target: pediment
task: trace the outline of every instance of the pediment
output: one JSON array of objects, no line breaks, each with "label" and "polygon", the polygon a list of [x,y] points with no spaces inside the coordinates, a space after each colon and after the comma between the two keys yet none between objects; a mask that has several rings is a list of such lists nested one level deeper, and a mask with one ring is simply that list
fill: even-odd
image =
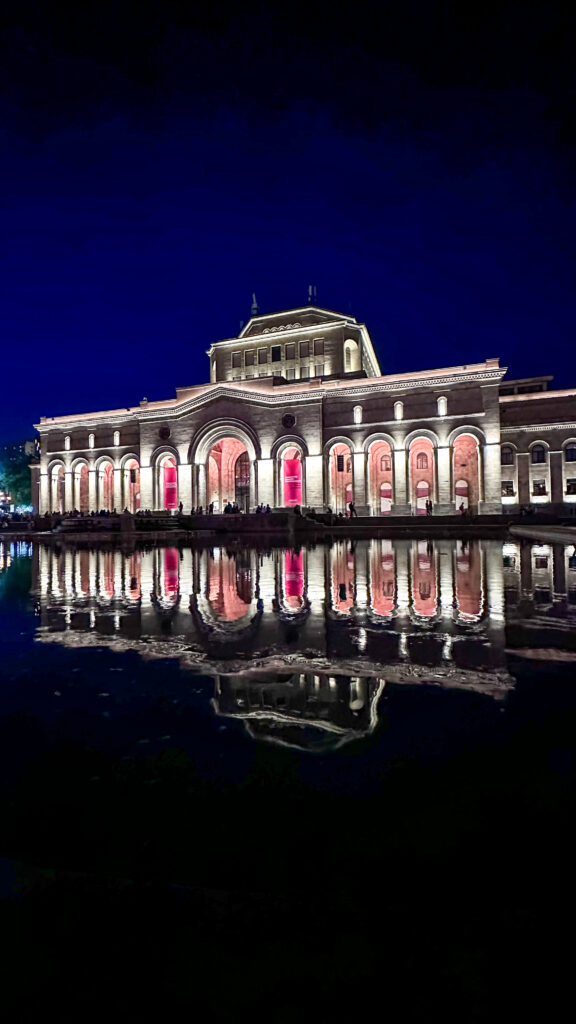
[{"label": "pediment", "polygon": [[307,306],[300,308],[288,310],[277,313],[252,317],[240,333],[239,338],[245,338],[270,334],[280,334],[284,332],[317,326],[320,327],[345,320],[352,323],[356,322],[354,318],[340,313],[311,306]]}]

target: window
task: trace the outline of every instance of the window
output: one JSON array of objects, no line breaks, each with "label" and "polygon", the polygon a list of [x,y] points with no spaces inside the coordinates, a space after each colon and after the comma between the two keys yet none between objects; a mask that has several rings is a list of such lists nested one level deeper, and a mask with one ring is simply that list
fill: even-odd
[{"label": "window", "polygon": [[544,446],[536,443],[533,447],[531,451],[531,461],[533,464],[546,462],[546,450]]},{"label": "window", "polygon": [[314,369],[314,375],[317,377],[321,377],[324,373],[324,365],[322,364],[317,364]]},{"label": "window", "polygon": [[503,497],[513,497],[515,494],[514,485],[514,481],[501,481],[501,493]]},{"label": "window", "polygon": [[288,368],[286,371],[286,379],[289,380],[294,380],[295,378],[295,368]]},{"label": "window", "polygon": [[548,569],[548,556],[544,555],[535,555],[535,569]]},{"label": "window", "polygon": [[255,365],[255,354],[254,350],[248,350],[244,352],[245,362],[245,366],[247,367]]},{"label": "window", "polygon": [[345,348],[345,372],[349,372],[351,369],[351,353],[349,348]]},{"label": "window", "polygon": [[428,468],[428,457],[426,453],[421,452],[417,454],[416,464],[418,470],[423,470]]},{"label": "window", "polygon": [[292,360],[296,358],[296,343],[288,343],[285,347],[285,360]]},{"label": "window", "polygon": [[252,373],[247,373],[246,376],[246,380],[250,379],[254,379],[254,374]]},{"label": "window", "polygon": [[503,447],[501,450],[501,465],[514,465],[514,450],[509,447]]},{"label": "window", "polygon": [[437,410],[439,416],[447,416],[447,397],[439,397],[437,403]]},{"label": "window", "polygon": [[381,471],[390,471],[391,467],[391,458],[387,455],[383,455],[381,458]]},{"label": "window", "polygon": [[271,351],[271,362],[277,362],[281,361],[282,357],[282,349],[280,345],[276,346],[272,346]]},{"label": "window", "polygon": [[233,381],[239,381],[242,379],[241,376],[242,375],[234,375],[232,378]]},{"label": "window", "polygon": [[314,339],[314,355],[316,356],[320,355],[324,355],[324,339]]},{"label": "window", "polygon": [[576,445],[572,444],[565,447],[565,462],[576,462]]},{"label": "window", "polygon": [[70,436],[66,435],[64,441],[64,447],[66,451],[70,451]]},{"label": "window", "polygon": [[267,363],[268,359],[267,360],[268,350],[264,348],[262,349],[258,349],[258,363],[261,365]]},{"label": "window", "polygon": [[308,379],[310,375],[309,368],[308,366],[302,366],[300,370],[300,378],[303,379]]},{"label": "window", "polygon": [[120,444],[120,433],[118,430],[114,431],[114,438],[113,442],[115,446],[119,446]]},{"label": "window", "polygon": [[400,400],[394,403],[394,420],[403,420],[403,404]]},{"label": "window", "polygon": [[234,352],[232,355],[232,368],[241,368],[241,352]]},{"label": "window", "polygon": [[571,495],[576,495],[576,478],[566,479],[566,494]]},{"label": "window", "polygon": [[355,406],[353,412],[354,424],[358,424],[362,423],[362,406]]},{"label": "window", "polygon": [[91,432],[88,437],[88,446],[91,450],[92,449],[94,448],[95,440],[95,435]]},{"label": "window", "polygon": [[268,375],[267,371],[263,370],[265,371],[259,371],[259,376],[260,378],[264,378],[268,376]]},{"label": "window", "polygon": [[546,485],[546,481],[543,479],[533,479],[533,488],[532,492],[534,496],[542,496],[547,494]]},{"label": "window", "polygon": [[310,355],[309,348],[309,341],[300,341],[299,344],[299,354],[300,358],[306,358]]}]

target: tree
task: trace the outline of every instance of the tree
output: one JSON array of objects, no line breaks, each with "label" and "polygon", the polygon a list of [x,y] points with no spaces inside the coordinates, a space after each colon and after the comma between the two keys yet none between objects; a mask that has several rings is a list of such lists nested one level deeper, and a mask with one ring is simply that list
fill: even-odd
[{"label": "tree", "polygon": [[30,455],[23,453],[8,457],[2,454],[0,465],[0,490],[10,495],[13,505],[27,505],[31,503],[31,475],[29,466],[31,459]]}]

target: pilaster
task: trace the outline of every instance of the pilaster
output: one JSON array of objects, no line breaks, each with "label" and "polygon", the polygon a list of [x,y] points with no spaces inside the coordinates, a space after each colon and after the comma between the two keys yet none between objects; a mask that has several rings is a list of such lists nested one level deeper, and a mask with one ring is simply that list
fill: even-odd
[{"label": "pilaster", "polygon": [[89,467],[89,512],[97,511],[97,470],[93,467]]},{"label": "pilaster", "polygon": [[501,468],[500,443],[496,441],[483,445],[483,485],[484,500],[479,503],[479,514],[498,514],[502,513],[501,492]]},{"label": "pilaster", "polygon": [[305,459],[306,485],[306,505],[311,507],[318,508],[323,507],[325,503],[324,496],[324,482],[323,478],[324,460],[322,454],[318,455],[308,455]]},{"label": "pilaster", "polygon": [[409,515],[411,511],[411,507],[408,500],[407,481],[407,454],[404,447],[394,449],[394,500],[392,510],[393,514],[400,515]]},{"label": "pilaster", "polygon": [[178,500],[182,503],[186,514],[192,507],[193,502],[192,495],[192,471],[193,467],[187,463],[180,463],[178,466]]}]

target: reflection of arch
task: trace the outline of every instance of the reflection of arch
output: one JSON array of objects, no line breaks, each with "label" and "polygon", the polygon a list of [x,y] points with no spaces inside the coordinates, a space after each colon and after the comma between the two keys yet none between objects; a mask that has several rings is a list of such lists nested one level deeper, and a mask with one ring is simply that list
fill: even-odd
[{"label": "reflection of arch", "polygon": [[418,541],[412,545],[412,566],[411,573],[412,609],[416,616],[428,619],[434,617],[437,611],[436,602],[437,592],[436,565],[433,547],[428,541]]},{"label": "reflection of arch", "polygon": [[460,541],[456,541],[455,573],[455,592],[456,596],[457,620],[468,623],[478,622],[482,617],[483,613],[483,589],[481,552],[478,544],[473,541],[465,545]]},{"label": "reflection of arch", "polygon": [[327,463],[328,503],[334,512],[345,512],[349,502],[353,500],[352,454],[353,448],[352,443],[346,438],[334,438],[325,447]]},{"label": "reflection of arch", "polygon": [[372,540],[370,547],[370,600],[371,612],[375,615],[388,618],[393,614],[396,596],[394,546],[389,539]]}]

